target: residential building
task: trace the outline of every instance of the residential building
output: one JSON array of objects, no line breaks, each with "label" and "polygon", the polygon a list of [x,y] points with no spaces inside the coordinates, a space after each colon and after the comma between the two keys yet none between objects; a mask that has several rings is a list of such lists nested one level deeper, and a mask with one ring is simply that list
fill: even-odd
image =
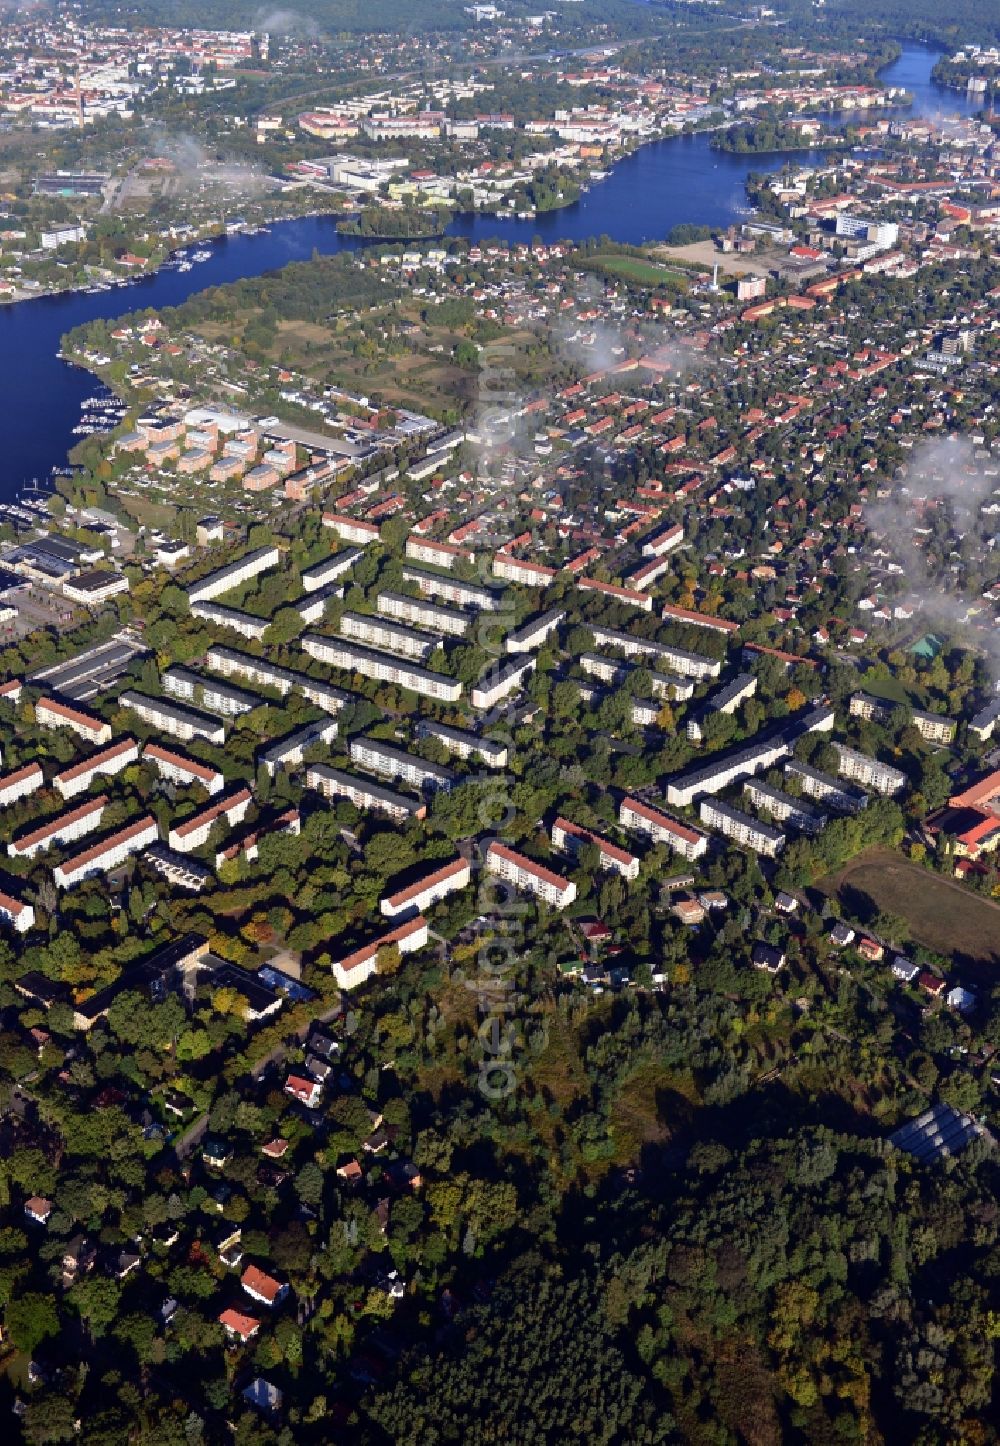
[{"label": "residential building", "polygon": [[699,811],[700,820],[709,828],[724,835],[740,845],[771,858],[776,857],[785,844],[785,836],[781,831],[717,799],[709,798],[701,800]]},{"label": "residential building", "polygon": [[258,761],[263,764],[270,776],[274,776],[278,768],[290,769],[303,763],[306,750],[314,746],[331,744],[338,735],[338,724],[334,719],[321,722],[307,724],[258,751]]},{"label": "residential building", "polygon": [[521,687],[536,668],[536,659],[531,655],[522,661],[514,660],[504,663],[494,663],[483,672],[471,692],[470,699],[472,706],[478,709],[490,708]]},{"label": "residential building", "polygon": [[1000,717],[1000,697],[996,697],[988,703],[973,716],[968,725],[968,731],[980,742],[988,741],[992,736]]},{"label": "residential building", "polygon": [[505,645],[507,653],[518,654],[534,651],[547,642],[549,638],[558,633],[558,629],[566,617],[565,609],[551,608],[527,621],[506,638]]},{"label": "residential building", "polygon": [[526,587],[545,588],[551,584],[556,575],[556,569],[538,564],[524,561],[504,553],[499,553],[493,559],[492,570],[494,575]]},{"label": "residential building", "polygon": [[218,793],[225,785],[224,775],[220,771],[178,752],[170,750],[155,742],[147,742],[143,747],[142,760],[154,766],[160,775],[181,786],[200,785],[211,795]]},{"label": "residential building", "polygon": [[270,619],[264,618],[207,600],[199,600],[191,604],[191,615],[220,627],[233,631],[248,639],[262,640],[270,624]]},{"label": "residential building", "polygon": [[577,577],[575,584],[578,590],[589,592],[596,592],[612,601],[625,603],[650,613],[653,607],[652,598],[649,594],[641,590],[600,581],[584,577]]},{"label": "residential building", "polygon": [[417,725],[417,738],[431,738],[463,760],[479,760],[491,769],[504,768],[508,761],[508,748],[504,743],[485,737],[471,731],[453,728],[424,718]]},{"label": "residential building", "polygon": [[824,705],[799,712],[757,742],[715,755],[708,763],[685,771],[669,780],[666,789],[666,800],[675,807],[689,807],[700,795],[716,795],[729,785],[764,771],[790,754],[796,741],[807,733],[817,731],[829,731],[833,724],[834,711]]},{"label": "residential building", "polygon": [[241,1285],[244,1291],[255,1300],[270,1308],[279,1304],[288,1292],[288,1285],[279,1281],[254,1265],[249,1265],[241,1277]]},{"label": "residential building", "polygon": [[811,836],[819,832],[828,820],[827,815],[819,811],[805,800],[786,793],[761,780],[751,779],[744,783],[744,795],[758,810]]},{"label": "residential building", "polygon": [[202,738],[211,743],[222,744],[225,740],[226,732],[223,720],[211,714],[153,697],[134,690],[126,690],[119,696],[119,705],[133,711],[148,725],[185,741]]},{"label": "residential building", "polygon": [[785,777],[796,780],[804,795],[822,801],[841,812],[856,813],[867,805],[867,796],[859,790],[851,788],[836,778],[795,759],[791,759],[784,764]]},{"label": "residential building", "polygon": [[139,746],[134,738],[126,737],[115,742],[99,752],[56,774],[51,782],[64,798],[71,798],[87,790],[98,775],[113,776],[139,761]]},{"label": "residential building", "polygon": [[575,855],[585,846],[593,846],[598,850],[601,868],[617,873],[631,882],[638,876],[640,860],[594,831],[559,816],[554,820],[551,831],[551,839],[554,848]]},{"label": "residential building", "polygon": [[220,645],[213,645],[206,655],[206,663],[209,668],[226,676],[239,676],[258,685],[271,688],[284,697],[294,691],[301,693],[305,699],[331,714],[336,714],[350,699],[350,694],[323,681],[252,655]]},{"label": "residential building", "polygon": [[720,676],[722,666],[721,661],[599,625],[592,625],[590,630],[598,647],[606,647],[624,653],[626,657],[648,657],[663,665],[669,670],[700,681]]},{"label": "residential building", "polygon": [[483,611],[495,611],[500,607],[503,594],[501,589],[494,589],[446,576],[412,564],[404,564],[402,568],[402,581],[415,584],[425,596],[438,597],[457,606]]},{"label": "residential building", "polygon": [[573,902],[577,893],[576,884],[494,839],[486,850],[486,863],[487,869],[518,889],[532,893],[556,909],[563,909]]},{"label": "residential building", "polygon": [[35,824],[15,837],[7,846],[8,854],[13,857],[31,858],[53,846],[67,844],[99,828],[104,811],[110,801],[108,795],[102,794],[62,813]]},{"label": "residential building", "polygon": [[322,517],[322,526],[332,528],[341,540],[358,544],[363,547],[379,539],[380,533],[377,525],[352,518],[347,515],[325,511]]},{"label": "residential building", "polygon": [[0,918],[17,932],[23,933],[35,926],[35,912],[31,904],[19,899],[8,890],[0,890]]},{"label": "residential building", "polygon": [[386,813],[399,821],[414,817],[420,819],[426,817],[426,805],[422,800],[403,795],[379,786],[360,776],[322,764],[314,764],[307,769],[306,786],[315,789],[328,798],[343,797],[359,809]]},{"label": "residential building", "polygon": [[644,558],[660,558],[668,554],[678,547],[684,541],[684,530],[682,525],[676,524],[658,530],[646,538],[642,545],[641,551]]},{"label": "residential building", "polygon": [[44,774],[40,764],[33,762],[0,776],[0,807],[6,807],[35,792],[44,785]]},{"label": "residential building", "polygon": [[35,705],[35,718],[39,725],[49,727],[64,727],[94,745],[103,745],[111,742],[112,732],[110,725],[99,717],[76,706],[72,706],[50,697],[41,697]]},{"label": "residential building", "polygon": [[165,691],[173,697],[195,702],[208,711],[227,717],[241,716],[263,706],[265,700],[240,688],[203,675],[185,667],[175,665],[165,669],[161,676],[161,683]]},{"label": "residential building", "polygon": [[471,881],[471,868],[467,859],[459,857],[437,867],[403,888],[381,898],[380,903],[381,912],[390,919],[416,914],[422,914],[434,904],[451,893],[466,887]]},{"label": "residential building", "polygon": [[365,982],[377,972],[380,952],[397,949],[402,956],[425,947],[428,941],[428,926],[426,918],[419,915],[409,918],[376,938],[340,957],[335,957],[331,966],[334,979],[341,989],[349,990]]},{"label": "residential building", "polygon": [[435,541],[418,537],[415,533],[411,533],[406,542],[405,551],[408,558],[450,570],[457,561],[474,561],[474,554],[470,551],[451,543]]},{"label": "residential building", "polygon": [[872,758],[836,741],[833,746],[838,756],[838,771],[841,776],[884,795],[893,796],[903,791],[907,785],[906,775],[900,770]]},{"label": "residential building", "polygon": [[207,843],[212,828],[223,819],[230,829],[243,820],[252,801],[251,790],[244,786],[232,788],[210,804],[173,826],[170,831],[167,842],[171,849],[182,854],[192,852]]},{"label": "residential building", "polygon": [[438,605],[394,591],[386,591],[379,594],[376,601],[379,613],[433,632],[450,636],[464,636],[475,616],[459,610]]},{"label": "residential building", "polygon": [[630,829],[646,834],[656,843],[664,843],[673,851],[692,861],[705,854],[708,844],[707,836],[697,829],[681,823],[659,810],[634,797],[627,796],[622,800],[619,811],[619,823],[623,829]]},{"label": "residential building", "polygon": [[359,641],[369,646],[385,650],[423,663],[437,645],[444,640],[416,632],[412,627],[392,622],[382,617],[373,617],[345,611],[340,620],[339,633],[341,637]]},{"label": "residential building", "polygon": [[[954,739],[957,728],[955,720],[943,716],[914,709],[912,713],[912,724],[925,741],[950,744]],[[884,725],[890,723],[896,710],[900,705],[857,691],[849,699],[849,711],[851,715]]]},{"label": "residential building", "polygon": [[209,601],[235,589],[244,583],[279,564],[281,555],[277,547],[259,547],[239,559],[189,584],[187,592],[189,602],[192,606],[197,602]]},{"label": "residential building", "polygon": [[71,858],[64,861],[53,869],[53,879],[58,887],[70,887],[96,874],[107,872],[121,864],[131,855],[142,850],[159,838],[156,820],[150,815],[145,815],[111,834],[103,840]]},{"label": "residential building", "polygon": [[424,696],[447,702],[455,702],[461,696],[461,683],[445,675],[430,671],[396,657],[341,638],[330,638],[309,634],[302,638],[302,649],[317,660],[344,671],[357,672],[367,678],[394,683]]},{"label": "residential building", "polygon": [[349,751],[352,762],[383,777],[404,782],[422,791],[448,791],[454,784],[454,775],[446,769],[374,738],[364,736],[352,738]]}]

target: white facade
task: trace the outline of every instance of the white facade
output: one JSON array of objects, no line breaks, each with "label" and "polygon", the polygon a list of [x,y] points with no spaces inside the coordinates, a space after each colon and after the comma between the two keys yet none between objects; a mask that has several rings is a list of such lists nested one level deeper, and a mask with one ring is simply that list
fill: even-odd
[{"label": "white facade", "polygon": [[8,854],[13,857],[31,858],[53,846],[69,843],[98,828],[109,800],[107,795],[101,795],[96,798],[43,822],[27,833],[23,833],[7,845]]},{"label": "white facade", "polygon": [[553,822],[551,833],[553,847],[575,855],[581,847],[592,845],[599,850],[601,867],[606,870],[616,872],[631,882],[639,875],[639,859],[593,831],[560,817]]},{"label": "white facade", "polygon": [[223,819],[230,828],[243,821],[252,800],[250,790],[244,787],[237,790],[228,797],[223,797],[171,828],[168,838],[168,847],[179,853],[189,853],[203,846],[207,842],[213,826]]},{"label": "white facade", "polygon": [[441,640],[416,632],[411,628],[377,617],[370,617],[346,611],[340,620],[339,631],[341,636],[421,662],[425,660]]},{"label": "white facade", "polygon": [[188,589],[188,599],[191,606],[200,601],[208,601],[233,590],[252,578],[273,567],[277,566],[280,560],[280,551],[275,547],[261,547],[239,560],[203,577],[190,585]]},{"label": "white facade", "polygon": [[58,887],[70,887],[91,876],[109,871],[124,862],[131,855],[147,847],[158,839],[158,829],[155,819],[147,815],[135,822],[119,830],[103,842],[65,861],[53,869],[53,879]]},{"label": "white facade", "polygon": [[53,785],[65,799],[73,797],[87,790],[95,777],[99,775],[114,776],[137,762],[139,757],[138,743],[133,738],[125,738],[111,745],[100,753],[55,775]]},{"label": "white facade", "polygon": [[143,750],[143,761],[153,764],[161,776],[181,786],[200,784],[211,796],[217,793],[224,787],[225,781],[222,773],[201,763],[152,743],[147,743]]},{"label": "white facade", "polygon": [[496,611],[500,606],[502,593],[479,585],[440,575],[419,567],[403,564],[402,577],[404,581],[413,583],[427,596],[437,596],[458,606],[487,611]]},{"label": "white facade", "polygon": [[55,727],[65,727],[90,742],[98,745],[110,742],[112,734],[110,725],[98,717],[53,699],[43,698],[37,702],[35,709],[36,722],[42,726]]},{"label": "white facade", "polygon": [[626,796],[620,805],[619,822],[623,828],[632,829],[646,834],[656,843],[664,843],[673,851],[692,861],[702,856],[707,850],[708,838],[698,830],[677,821],[637,799]]},{"label": "white facade", "polygon": [[303,650],[316,659],[329,665],[350,672],[357,672],[366,677],[394,683],[424,696],[450,702],[457,701],[461,694],[461,683],[446,676],[419,667],[385,653],[339,638],[327,638],[308,634],[302,641]]},{"label": "white facade", "polygon": [[464,636],[473,620],[472,616],[457,609],[444,607],[398,593],[389,591],[379,594],[377,600],[378,611],[383,615],[440,633],[452,636]]},{"label": "white facade", "polygon": [[575,900],[577,892],[576,884],[551,870],[536,863],[499,842],[495,841],[490,844],[486,854],[487,869],[518,889],[532,893],[556,909],[563,909]]},{"label": "white facade", "polygon": [[459,858],[435,870],[406,888],[380,899],[380,907],[382,914],[392,919],[415,912],[421,914],[439,900],[456,891],[468,886],[471,880],[471,866],[465,858]]},{"label": "white facade", "polygon": [[44,774],[40,764],[33,762],[0,777],[0,807],[7,807],[44,786]]}]

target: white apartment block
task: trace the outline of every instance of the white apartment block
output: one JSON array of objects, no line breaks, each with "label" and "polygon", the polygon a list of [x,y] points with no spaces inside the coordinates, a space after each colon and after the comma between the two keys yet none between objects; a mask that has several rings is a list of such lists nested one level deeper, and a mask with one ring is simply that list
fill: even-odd
[{"label": "white apartment block", "polygon": [[503,553],[498,553],[493,560],[492,569],[493,575],[526,587],[544,588],[550,586],[556,575],[556,570],[550,567],[523,561]]},{"label": "white apartment block", "polygon": [[371,617],[346,611],[341,618],[339,628],[340,636],[420,662],[424,662],[441,640],[416,632],[412,628],[389,621],[381,617]]},{"label": "white apartment block", "polygon": [[300,576],[304,590],[308,593],[323,588],[336,581],[350,570],[363,555],[362,549],[354,547],[343,550],[304,570]]},{"label": "white apartment block", "polygon": [[252,800],[252,795],[248,787],[240,787],[235,789],[171,828],[168,838],[168,846],[175,851],[183,854],[191,852],[203,846],[207,842],[213,826],[223,819],[230,828],[243,821]]},{"label": "white apartment block", "polygon": [[0,684],[0,701],[16,704],[20,699],[23,684],[21,680],[17,678],[11,678]]},{"label": "white apartment block", "polygon": [[215,571],[189,585],[187,593],[193,612],[195,603],[209,601],[238,587],[244,583],[279,564],[281,555],[277,547],[260,547],[242,558]]},{"label": "white apartment block", "polygon": [[344,514],[324,512],[321,525],[333,529],[341,540],[365,546],[379,540],[380,533],[377,525],[352,518]]},{"label": "white apartment block", "polygon": [[221,772],[198,761],[154,743],[146,743],[143,749],[143,761],[152,764],[161,776],[183,787],[198,784],[205,788],[210,795],[214,795],[223,789],[225,781]]},{"label": "white apartment block", "polygon": [[787,823],[805,834],[814,835],[824,827],[828,817],[805,800],[786,793],[760,780],[752,779],[744,783],[744,796],[760,811],[782,823]]},{"label": "white apartment block", "polygon": [[827,803],[832,807],[845,812],[857,812],[866,805],[868,800],[866,795],[835,778],[792,758],[784,766],[785,777],[797,779],[804,795]]},{"label": "white apartment block", "polygon": [[417,736],[421,738],[434,738],[449,751],[464,760],[478,760],[493,769],[503,768],[507,764],[509,755],[507,745],[467,730],[453,728],[430,720],[421,720],[417,726]]},{"label": "white apartment block", "polygon": [[[912,714],[913,725],[925,741],[949,744],[953,741],[957,730],[957,724],[953,718],[913,709]],[[881,724],[885,724],[891,721],[896,705],[858,691],[850,697],[849,710],[851,715]]]},{"label": "white apartment block", "polygon": [[451,570],[456,561],[464,560],[470,562],[474,562],[474,553],[451,543],[439,542],[420,538],[412,532],[407,539],[405,548],[406,556],[418,562],[422,562]]},{"label": "white apartment block", "polygon": [[145,816],[118,830],[100,843],[65,861],[53,869],[53,878],[57,887],[71,887],[87,878],[116,868],[132,855],[147,847],[158,839],[158,829],[156,821],[151,815]]},{"label": "white apartment block", "polygon": [[377,603],[379,614],[441,634],[452,636],[464,636],[473,620],[473,616],[457,609],[444,607],[391,590],[378,594]]},{"label": "white apartment block", "polygon": [[530,892],[554,908],[562,910],[575,900],[577,892],[576,884],[497,841],[492,841],[486,852],[486,868],[519,890]]},{"label": "white apartment block", "polygon": [[210,601],[199,600],[191,604],[191,614],[205,621],[237,633],[246,639],[262,640],[270,624],[270,620]]},{"label": "white apartment block", "polygon": [[223,683],[181,666],[171,666],[161,674],[161,683],[165,691],[173,697],[197,702],[210,711],[226,717],[236,717],[247,713],[263,705],[264,700],[230,684]]},{"label": "white apartment block", "polygon": [[701,680],[718,677],[721,672],[722,664],[718,660],[598,625],[592,625],[590,630],[598,647],[607,647],[623,653],[628,657],[642,656],[653,659],[680,675]]},{"label": "white apartment block", "polygon": [[670,553],[684,541],[684,530],[682,525],[677,524],[666,527],[655,532],[645,539],[641,547],[642,556],[646,558],[660,558]]},{"label": "white apartment block", "polygon": [[454,605],[484,611],[497,611],[501,604],[502,592],[476,584],[445,576],[414,565],[404,564],[402,568],[402,581],[415,584],[425,596],[436,596]]},{"label": "white apartment block", "polygon": [[87,790],[98,775],[114,776],[137,762],[139,758],[139,748],[135,739],[127,737],[112,744],[98,753],[56,774],[51,782],[64,798],[71,798]]},{"label": "white apartment block", "polygon": [[31,858],[53,846],[69,843],[98,828],[110,798],[103,794],[73,808],[46,820],[12,840],[6,848],[11,857]]},{"label": "white apartment block", "polygon": [[10,925],[16,932],[22,933],[27,931],[35,925],[35,913],[32,905],[21,900],[5,891],[0,891],[0,918]]},{"label": "white apartment block", "polygon": [[700,820],[708,827],[752,851],[774,859],[785,845],[785,836],[781,831],[721,801],[710,798],[702,800],[699,810]]},{"label": "white apartment block", "polygon": [[539,648],[552,636],[557,633],[560,625],[565,621],[566,611],[559,608],[552,608],[526,622],[506,638],[505,646],[507,653],[518,654],[533,651]]},{"label": "white apartment block", "polygon": [[587,592],[594,592],[611,600],[637,607],[651,613],[653,605],[651,595],[641,590],[604,582],[594,579],[582,577],[575,580],[577,589]]},{"label": "white apartment block", "polygon": [[315,789],[327,798],[345,798],[358,809],[385,813],[396,820],[403,821],[412,817],[420,819],[426,817],[426,805],[422,800],[403,795],[377,785],[370,780],[324,764],[316,764],[309,767],[306,774],[306,786]]},{"label": "white apartment block", "polygon": [[707,851],[708,841],[706,835],[633,797],[627,797],[622,800],[619,811],[619,822],[622,828],[644,833],[656,843],[664,843],[674,852],[691,861],[701,857]]},{"label": "white apartment block", "polygon": [[904,790],[907,785],[906,775],[901,771],[839,743],[834,742],[833,746],[838,756],[838,771],[840,776],[884,795],[893,796]]},{"label": "white apartment block", "polygon": [[44,773],[38,762],[33,762],[0,776],[0,807],[6,807],[35,792],[44,785]]},{"label": "white apartment block", "polygon": [[260,750],[258,758],[272,777],[279,767],[286,768],[296,767],[302,763],[307,749],[318,744],[329,745],[336,739],[338,732],[338,723],[332,719],[321,723],[310,723]]},{"label": "white apartment block", "polygon": [[378,740],[367,737],[355,737],[350,743],[349,752],[352,762],[382,777],[401,781],[421,790],[448,791],[454,784],[454,775],[449,771],[418,756],[393,747]]},{"label": "white apartment block", "polygon": [[648,558],[627,575],[627,583],[630,587],[641,590],[652,587],[671,567],[670,557]]},{"label": "white apartment block", "polygon": [[396,926],[365,945],[334,961],[331,966],[334,979],[340,988],[346,990],[354,988],[365,982],[377,972],[379,954],[384,949],[397,948],[402,955],[417,951],[428,943],[428,927],[426,919],[418,915]]},{"label": "white apartment block", "polygon": [[119,696],[119,705],[133,711],[148,725],[185,741],[202,738],[211,743],[220,744],[225,741],[225,725],[221,719],[207,713],[143,694],[134,690],[127,690]]},{"label": "white apartment block", "polygon": [[393,656],[341,638],[330,638],[307,634],[302,640],[303,650],[318,661],[347,672],[356,672],[367,678],[393,683],[424,696],[447,702],[457,702],[462,690],[461,683],[445,675],[433,672]]},{"label": "white apartment block", "polygon": [[101,745],[111,742],[112,731],[109,724],[95,715],[48,697],[42,697],[35,705],[36,722],[43,727],[66,727],[78,736],[96,745]]},{"label": "white apartment block", "polygon": [[638,876],[640,863],[639,859],[595,832],[558,816],[552,825],[551,836],[553,847],[561,851],[574,855],[583,847],[590,845],[596,847],[600,856],[600,865],[602,869],[615,872],[631,882]]},{"label": "white apartment block", "polygon": [[451,893],[467,887],[471,880],[471,866],[465,858],[457,858],[430,872],[406,887],[382,898],[380,902],[381,913],[391,919],[415,913],[420,914]]},{"label": "white apartment block", "polygon": [[308,675],[221,645],[213,645],[206,655],[206,665],[212,670],[228,677],[238,676],[256,684],[274,689],[283,697],[296,690],[307,700],[331,714],[338,713],[349,700],[350,694],[323,681],[309,677]]},{"label": "white apartment block", "polygon": [[470,701],[473,707],[480,709],[490,708],[523,686],[536,668],[536,657],[530,656],[521,661],[516,660],[503,664],[495,664],[488,667],[480,677],[470,693]]}]

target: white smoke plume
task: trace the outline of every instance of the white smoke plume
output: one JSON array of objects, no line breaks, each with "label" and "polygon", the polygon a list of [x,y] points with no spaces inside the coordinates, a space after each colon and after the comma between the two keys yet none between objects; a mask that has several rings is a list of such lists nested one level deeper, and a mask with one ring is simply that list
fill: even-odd
[{"label": "white smoke plume", "polygon": [[319,38],[320,28],[314,19],[290,8],[273,8],[260,10],[254,18],[254,28],[257,32],[279,37],[310,40]]}]

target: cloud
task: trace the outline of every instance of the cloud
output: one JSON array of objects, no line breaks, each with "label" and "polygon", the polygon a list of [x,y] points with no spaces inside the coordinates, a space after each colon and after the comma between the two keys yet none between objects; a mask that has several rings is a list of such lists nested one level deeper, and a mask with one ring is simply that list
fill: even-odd
[{"label": "cloud", "polygon": [[286,8],[271,8],[258,11],[254,19],[254,30],[276,36],[304,39],[317,39],[320,34],[320,28],[315,20],[294,10]]}]

